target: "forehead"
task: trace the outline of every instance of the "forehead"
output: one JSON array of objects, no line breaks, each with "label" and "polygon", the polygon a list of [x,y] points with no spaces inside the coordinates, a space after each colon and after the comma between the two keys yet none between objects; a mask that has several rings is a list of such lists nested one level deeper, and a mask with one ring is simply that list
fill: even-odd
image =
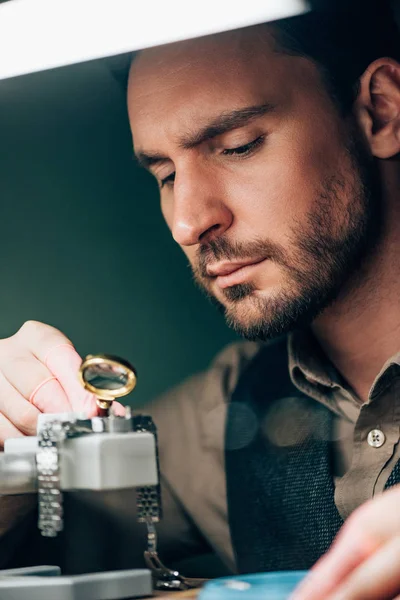
[{"label": "forehead", "polygon": [[244,30],[226,33],[150,49],[142,51],[132,64],[128,89],[129,111],[132,125],[138,126],[145,121],[159,118],[180,111],[180,117],[184,118],[185,106],[191,119],[196,106],[200,106],[211,99],[216,103],[226,100],[232,95],[240,102],[240,95],[245,96],[248,87],[255,94],[259,86],[259,80],[267,55],[272,59],[274,55],[272,37],[263,25]]},{"label": "forehead", "polygon": [[132,65],[130,82],[134,90],[136,81],[142,85],[146,83],[153,85],[160,77],[172,81],[189,75],[194,70],[197,75],[207,75],[212,79],[213,75],[226,69],[235,71],[244,67],[252,69],[254,63],[263,51],[269,55],[274,53],[274,42],[272,34],[267,25],[261,25],[244,29],[166,45],[143,50],[137,56]]},{"label": "forehead", "polygon": [[[289,99],[295,78],[302,79],[302,62],[310,62],[298,57],[291,57],[278,52],[269,25],[261,25],[240,30],[145,50],[141,52],[132,64],[128,88],[128,105],[131,128],[135,145],[150,147],[163,139],[171,139],[175,136],[206,124],[216,116],[240,107],[267,103],[276,104]],[[300,68],[293,70],[293,61],[300,61]]]}]

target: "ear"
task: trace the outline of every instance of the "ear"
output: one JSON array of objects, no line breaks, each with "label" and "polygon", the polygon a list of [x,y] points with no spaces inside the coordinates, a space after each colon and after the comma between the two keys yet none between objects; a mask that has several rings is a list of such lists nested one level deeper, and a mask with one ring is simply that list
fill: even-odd
[{"label": "ear", "polygon": [[373,156],[383,159],[390,158],[400,153],[400,64],[389,58],[382,58],[373,62],[360,79],[360,89],[355,105],[356,115],[369,144]]}]

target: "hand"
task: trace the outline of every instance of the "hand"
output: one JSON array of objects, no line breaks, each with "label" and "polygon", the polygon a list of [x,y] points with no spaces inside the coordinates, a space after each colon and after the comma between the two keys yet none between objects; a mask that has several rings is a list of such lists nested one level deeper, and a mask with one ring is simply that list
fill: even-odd
[{"label": "hand", "polygon": [[317,562],[306,579],[295,592],[290,600],[400,600],[400,484],[381,495],[367,502],[354,512],[342,528],[328,553]]},{"label": "hand", "polygon": [[[79,411],[84,412],[90,417],[98,413],[95,396],[84,390],[78,380],[77,373],[82,360],[74,348],[71,341],[55,328],[35,321],[27,321],[17,333],[9,338],[0,340],[0,446],[4,446],[4,442],[7,438],[36,434],[37,419],[40,412],[47,413]],[[113,406],[117,414],[124,414],[124,408],[114,401]]]}]

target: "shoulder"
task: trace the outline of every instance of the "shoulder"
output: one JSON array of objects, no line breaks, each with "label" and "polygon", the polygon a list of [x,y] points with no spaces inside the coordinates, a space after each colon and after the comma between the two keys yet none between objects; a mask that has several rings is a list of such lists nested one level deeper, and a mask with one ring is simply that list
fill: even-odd
[{"label": "shoulder", "polygon": [[172,445],[177,444],[176,435],[183,443],[183,439],[193,447],[197,444],[205,446],[219,446],[225,422],[227,406],[240,378],[245,372],[260,371],[259,365],[261,360],[261,370],[265,378],[265,369],[275,372],[278,363],[282,362],[280,358],[286,349],[286,340],[278,340],[267,344],[243,341],[231,344],[218,353],[207,369],[188,378],[180,384],[169,390],[144,407],[143,411],[152,416],[158,428],[160,446],[167,445],[171,447],[171,436],[176,440]]},{"label": "shoulder", "polygon": [[219,404],[227,402],[237,383],[242,373],[263,347],[262,343],[248,342],[244,341],[230,344],[222,349],[214,358],[207,369],[189,377],[151,402],[146,408],[150,409],[152,413],[163,413],[164,417],[175,410],[185,413],[196,408],[196,411],[210,409]]},{"label": "shoulder", "polygon": [[215,358],[206,374],[211,381],[217,378],[222,380],[226,396],[230,395],[234,390],[241,376],[261,364],[265,375],[265,369],[273,371],[279,365],[283,365],[287,370],[287,336],[264,343],[260,342],[241,342],[225,347]]}]

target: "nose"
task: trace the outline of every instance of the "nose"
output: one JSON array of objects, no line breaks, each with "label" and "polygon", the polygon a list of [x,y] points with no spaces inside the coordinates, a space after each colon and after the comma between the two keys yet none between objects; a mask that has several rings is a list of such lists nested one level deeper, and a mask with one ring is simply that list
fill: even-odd
[{"label": "nose", "polygon": [[221,188],[211,170],[203,167],[202,170],[198,165],[194,168],[187,169],[179,174],[177,169],[175,178],[172,223],[172,234],[176,242],[182,246],[190,246],[201,243],[205,243],[221,235],[232,225],[233,215],[225,202]]}]

